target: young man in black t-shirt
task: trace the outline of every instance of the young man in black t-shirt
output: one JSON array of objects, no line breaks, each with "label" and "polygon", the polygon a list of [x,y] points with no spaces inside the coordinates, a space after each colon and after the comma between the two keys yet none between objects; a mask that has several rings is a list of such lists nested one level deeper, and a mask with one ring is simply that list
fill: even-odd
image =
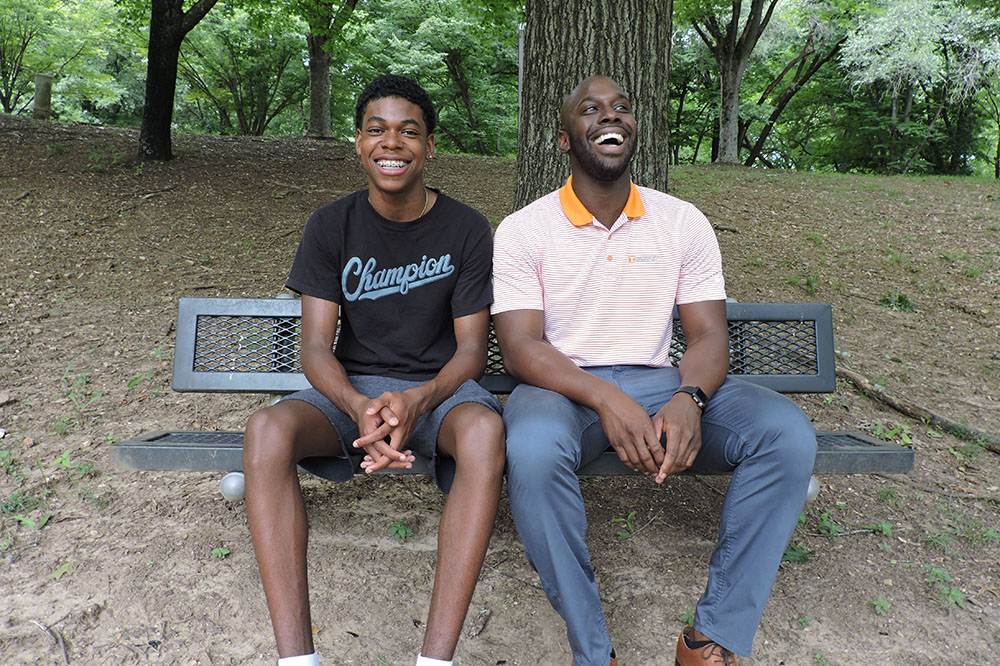
[{"label": "young man in black t-shirt", "polygon": [[[356,151],[368,176],[369,188],[318,209],[308,222],[286,286],[302,295],[302,367],[313,388],[296,393],[254,414],[247,425],[243,455],[248,520],[277,643],[280,666],[318,665],[313,643],[306,574],[307,519],[296,470],[297,464],[333,481],[350,479],[359,456],[364,472],[411,467],[415,451],[431,459],[439,487],[449,493],[439,526],[437,568],[423,645],[417,666],[449,665],[484,557],[498,504],[504,464],[504,433],[497,400],[475,382],[485,369],[489,316],[492,243],[489,224],[480,213],[423,184],[423,163],[433,153],[435,112],[427,93],[409,78],[384,74],[367,85],[356,106]],[[339,320],[336,350],[331,350]]]}]

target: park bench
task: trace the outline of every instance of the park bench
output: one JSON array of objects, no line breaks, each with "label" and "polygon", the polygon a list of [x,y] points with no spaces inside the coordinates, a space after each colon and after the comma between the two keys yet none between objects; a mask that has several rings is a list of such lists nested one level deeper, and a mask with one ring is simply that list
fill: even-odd
[{"label": "park bench", "polygon": [[[172,389],[182,392],[226,392],[286,394],[309,386],[298,361],[301,303],[296,297],[265,299],[231,298],[180,298],[178,311]],[[727,312],[730,341],[730,375],[785,393],[833,393],[836,388],[831,305],[819,303],[728,303]],[[243,432],[185,431],[155,431],[112,445],[112,461],[120,468],[144,470],[241,471]],[[819,446],[813,472],[817,474],[892,473],[912,471],[915,457],[910,449],[853,431],[818,431]],[[496,395],[509,394],[519,382],[504,371],[496,339],[491,330],[487,370],[480,383]],[[578,471],[580,475],[633,474],[610,449]],[[676,317],[670,358],[676,364],[683,353],[686,339]],[[417,459],[411,469],[394,473],[429,473],[427,460]]]}]

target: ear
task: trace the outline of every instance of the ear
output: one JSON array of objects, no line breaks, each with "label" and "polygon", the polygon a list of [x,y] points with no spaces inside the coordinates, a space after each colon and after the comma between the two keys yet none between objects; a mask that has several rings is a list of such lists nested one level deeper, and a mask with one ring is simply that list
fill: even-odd
[{"label": "ear", "polygon": [[434,154],[435,139],[433,134],[429,134],[427,138],[426,144],[427,150],[427,158],[430,158]]},{"label": "ear", "polygon": [[362,133],[360,129],[357,129],[356,132],[355,142],[356,154],[360,157],[362,153],[361,148],[361,143]]},{"label": "ear", "polygon": [[557,145],[560,151],[565,154],[568,154],[570,150],[570,141],[568,133],[564,130],[560,129],[557,134]]}]

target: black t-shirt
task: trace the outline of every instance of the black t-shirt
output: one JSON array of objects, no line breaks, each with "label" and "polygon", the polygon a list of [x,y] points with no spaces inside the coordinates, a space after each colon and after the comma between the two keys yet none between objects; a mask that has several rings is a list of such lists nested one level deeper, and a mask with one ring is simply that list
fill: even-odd
[{"label": "black t-shirt", "polygon": [[306,225],[286,286],[296,292],[337,303],[340,307],[340,331],[335,348],[336,357],[350,374],[373,374],[412,380],[430,380],[451,359],[456,349],[453,319],[475,313],[492,303],[492,236],[488,220],[474,209],[441,193],[428,213],[411,222],[395,222],[379,216],[368,200],[366,191],[359,191],[316,210]]}]

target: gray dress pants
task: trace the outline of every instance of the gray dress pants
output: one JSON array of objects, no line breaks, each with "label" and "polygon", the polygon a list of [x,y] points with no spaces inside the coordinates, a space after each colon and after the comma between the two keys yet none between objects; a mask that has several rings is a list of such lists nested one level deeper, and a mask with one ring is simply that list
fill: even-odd
[{"label": "gray dress pants", "polygon": [[[796,525],[804,503],[816,451],[815,431],[807,417],[794,403],[779,394],[747,382],[728,379],[709,402],[702,418],[702,447],[691,470],[695,472],[732,472],[732,477],[722,510],[717,545],[710,559],[707,587],[696,607],[695,627],[729,650],[748,656],[785,547]],[[607,449],[608,442],[596,413],[552,391],[522,384],[511,394],[503,413],[507,433],[508,489],[513,516],[528,559],[538,573],[550,603],[566,623],[575,666],[607,666],[612,647],[586,545],[587,517],[575,470]],[[586,369],[621,388],[652,415],[667,402],[679,386],[678,369],[635,366],[605,366]]]}]

